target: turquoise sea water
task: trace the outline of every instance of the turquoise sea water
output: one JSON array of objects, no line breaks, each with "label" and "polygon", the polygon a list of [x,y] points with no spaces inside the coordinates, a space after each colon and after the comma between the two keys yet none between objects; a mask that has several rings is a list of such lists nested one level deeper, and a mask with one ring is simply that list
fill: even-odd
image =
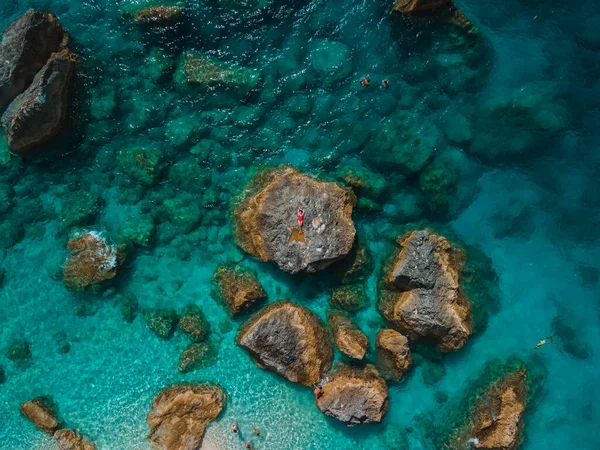
[{"label": "turquoise sea water", "polygon": [[[64,1],[3,0],[0,5],[0,27],[4,28],[29,8],[53,11],[70,34],[80,63],[69,126],[38,158],[10,157],[3,142],[0,146],[0,270],[0,362],[7,379],[0,387],[0,449],[55,449],[54,442],[19,415],[18,404],[40,394],[52,394],[65,421],[93,439],[100,449],[149,449],[145,419],[152,396],[168,383],[184,380],[218,381],[228,392],[227,409],[207,430],[203,449],[243,449],[241,439],[228,431],[234,420],[249,439],[253,425],[262,431],[253,444],[256,449],[403,449],[403,435],[411,449],[436,449],[435,425],[449,415],[490,360],[516,355],[546,372],[541,392],[527,412],[524,449],[600,449],[596,343],[600,342],[600,149],[597,123],[600,118],[600,4],[593,2],[459,0],[457,4],[480,30],[474,34],[438,21],[390,19],[391,2],[275,0],[268,8],[252,11],[252,4],[212,0],[182,2],[189,14],[186,24],[161,31],[138,29],[119,12],[146,4],[141,1]],[[292,277],[241,253],[232,240],[228,206],[255,169],[284,162],[323,178],[336,179],[346,168],[369,169],[385,190],[366,197],[354,213],[360,239],[372,252],[376,265],[368,282],[370,306],[355,318],[372,340],[383,323],[375,308],[377,280],[397,229],[414,220],[447,229],[491,258],[498,282],[499,302],[485,329],[473,336],[467,346],[441,361],[446,373],[431,385],[427,364],[417,364],[404,382],[390,387],[390,410],[381,425],[349,429],[322,415],[314,405],[312,392],[259,369],[232,341],[236,330],[221,331],[218,324],[228,317],[209,295],[211,275],[220,262],[237,262],[256,271],[271,301],[287,297],[324,316],[332,281],[325,276]],[[70,294],[57,275],[66,256],[66,241],[73,226],[89,226],[115,236],[127,221],[155,223],[154,242],[131,255],[113,290],[98,296]],[[188,340],[179,334],[164,342],[150,332],[140,314],[130,325],[120,316],[115,293],[135,292],[142,307],[200,305],[211,322],[213,338],[220,341],[217,365],[184,375],[177,372],[177,361]],[[208,92],[190,89],[174,75],[182,52],[192,50],[209,55],[224,64],[250,68],[261,76],[257,87],[247,94],[216,88]],[[158,158],[155,180],[137,179],[127,155],[142,147]],[[29,368],[18,368],[4,356],[8,344],[23,337],[30,342],[33,361]],[[72,348],[66,355],[57,353],[53,335],[62,329]],[[538,340],[555,333],[555,343],[533,352]],[[554,323],[575,330],[556,337]],[[363,75],[371,75],[371,85],[363,89],[358,82]],[[389,78],[390,89],[379,87],[382,78]]]}]

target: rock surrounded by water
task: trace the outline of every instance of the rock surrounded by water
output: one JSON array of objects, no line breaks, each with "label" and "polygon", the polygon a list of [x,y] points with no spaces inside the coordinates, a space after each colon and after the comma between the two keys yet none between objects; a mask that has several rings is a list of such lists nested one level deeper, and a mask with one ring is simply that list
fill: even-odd
[{"label": "rock surrounded by water", "polygon": [[[332,263],[346,256],[351,250],[355,236],[355,227],[351,216],[356,199],[351,189],[345,189],[332,182],[324,182],[305,175],[288,166],[281,166],[276,169],[262,171],[253,180],[247,188],[244,197],[233,211],[234,229],[237,242],[242,249],[264,261],[275,261],[282,270],[293,273],[302,271],[313,272],[324,269]],[[299,229],[298,218],[298,207],[305,211],[303,227]]]},{"label": "rock surrounded by water", "polygon": [[225,307],[231,317],[236,317],[266,299],[267,295],[254,273],[235,267],[231,267],[222,265],[217,268],[212,279],[216,286],[215,296]]},{"label": "rock surrounded by water", "polygon": [[2,36],[2,42],[0,46],[0,112],[29,86],[37,72],[45,65],[52,53],[62,50],[66,45],[68,37],[54,14],[30,10],[6,28]]},{"label": "rock surrounded by water", "polygon": [[388,329],[382,329],[377,333],[376,340],[376,347],[378,359],[378,367],[385,378],[397,381],[401,379],[404,374],[409,368],[412,363],[412,355],[407,338],[396,330]]},{"label": "rock surrounded by water", "polygon": [[351,358],[362,360],[367,352],[369,345],[369,341],[367,337],[354,323],[348,314],[340,311],[330,311],[327,315],[327,319],[332,332],[335,344],[340,351]]},{"label": "rock surrounded by water", "polygon": [[280,301],[271,304],[254,314],[240,328],[236,337],[236,343],[250,353],[260,367],[273,371],[290,381],[305,385],[311,386],[321,380],[325,373],[330,369],[333,357],[333,348],[327,330],[316,314],[305,308],[288,301]]},{"label": "rock surrounded by water", "polygon": [[472,321],[469,301],[461,287],[461,273],[465,264],[465,256],[461,250],[451,245],[445,238],[427,230],[411,231],[397,239],[400,249],[394,257],[387,271],[379,306],[385,319],[413,338],[424,338],[435,343],[440,350],[445,351],[455,350],[463,346],[472,332]]},{"label": "rock surrounded by water", "polygon": [[78,431],[71,429],[63,429],[55,432],[54,435],[59,450],[95,450],[96,448],[94,444],[86,437],[81,435]]},{"label": "rock surrounded by water", "polygon": [[68,241],[67,248],[71,252],[67,258],[63,272],[64,283],[67,288],[73,290],[81,290],[89,286],[97,285],[116,276],[118,267],[123,261],[125,256],[122,250],[115,245],[111,243],[100,233],[93,231],[78,235]]},{"label": "rock surrounded by water", "polygon": [[443,7],[452,6],[452,0],[397,0],[391,12],[405,13],[403,14],[412,13],[417,13],[427,11],[431,11]]},{"label": "rock surrounded by water", "polygon": [[136,24],[150,26],[162,26],[175,24],[182,19],[185,12],[185,8],[181,6],[167,5],[156,5],[132,11],[127,11],[123,12],[123,17],[131,17]]},{"label": "rock surrounded by water", "polygon": [[31,85],[12,102],[2,117],[2,124],[11,150],[22,153],[55,136],[63,126],[67,112],[71,78],[75,69],[75,56],[68,50],[64,50],[58,53],[54,53],[35,77]]},{"label": "rock surrounded by water", "polygon": [[218,385],[197,383],[180,383],[168,387],[156,395],[153,400],[151,409],[148,414],[146,420],[150,428],[149,438],[152,442],[155,449],[166,450],[197,450],[201,447],[205,429],[209,422],[217,418],[225,406],[226,398],[224,390]]},{"label": "rock surrounded by water", "polygon": [[57,409],[51,397],[43,396],[32,399],[20,405],[21,413],[27,418],[39,429],[49,434],[53,434],[59,427],[59,420],[57,414]]},{"label": "rock surrounded by water", "polygon": [[377,423],[381,421],[388,408],[388,390],[385,380],[381,378],[373,366],[369,365],[361,369],[343,366],[335,370],[329,377],[320,390],[315,390],[317,407],[325,414],[335,418],[350,426],[369,423]]}]

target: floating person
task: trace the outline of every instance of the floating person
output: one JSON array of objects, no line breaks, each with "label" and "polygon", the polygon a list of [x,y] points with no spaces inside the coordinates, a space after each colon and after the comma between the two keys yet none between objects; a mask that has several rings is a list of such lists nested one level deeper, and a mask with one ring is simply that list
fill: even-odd
[{"label": "floating person", "polygon": [[383,79],[382,82],[382,86],[387,89],[388,87],[389,89],[389,83],[388,79]]},{"label": "floating person", "polygon": [[302,234],[303,230],[303,226],[304,214],[305,214],[304,210],[300,207],[298,207],[297,215],[298,225],[299,230]]},{"label": "floating person", "polygon": [[245,443],[245,448],[251,450],[252,450],[252,447],[250,443]]},{"label": "floating person", "polygon": [[260,431],[257,428],[253,427],[253,431],[256,436],[259,436],[260,435]]},{"label": "floating person", "polygon": [[365,87],[369,86],[370,78],[368,75],[366,76],[364,76],[360,81],[360,85],[364,87]]},{"label": "floating person", "polygon": [[552,336],[549,336],[542,340],[535,346],[535,349],[539,349],[541,347],[546,344],[552,343]]},{"label": "floating person", "polygon": [[231,425],[232,432],[234,433],[238,433],[238,428],[237,423],[235,423]]}]

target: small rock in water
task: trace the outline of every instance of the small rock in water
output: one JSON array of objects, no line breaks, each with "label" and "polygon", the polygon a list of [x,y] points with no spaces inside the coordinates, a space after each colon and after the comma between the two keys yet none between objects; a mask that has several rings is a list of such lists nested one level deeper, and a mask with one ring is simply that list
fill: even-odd
[{"label": "small rock in water", "polygon": [[365,291],[365,286],[361,284],[355,285],[347,285],[341,286],[333,290],[328,304],[333,308],[338,308],[350,312],[355,312],[365,308],[367,301]]},{"label": "small rock in water", "polygon": [[132,292],[127,292],[118,296],[118,301],[119,309],[123,317],[127,323],[132,323],[138,313],[139,307],[139,303],[136,295]]},{"label": "small rock in water", "polygon": [[267,296],[262,286],[253,272],[236,267],[232,267],[220,265],[215,272],[212,279],[214,284],[213,295],[217,300],[223,304],[231,317],[235,317],[245,312],[265,300]]},{"label": "small rock in water", "polygon": [[399,381],[412,363],[412,355],[408,343],[408,339],[403,335],[397,331],[390,329],[382,329],[377,333],[376,342],[376,346],[378,357],[378,366],[384,378]]},{"label": "small rock in water", "polygon": [[217,352],[212,343],[200,342],[202,343],[193,343],[183,351],[179,359],[178,368],[179,372],[186,373],[196,370],[214,365],[217,360]]},{"label": "small rock in water", "polygon": [[35,425],[39,429],[51,435],[57,430],[60,424],[59,421],[57,407],[52,398],[48,396],[41,396],[28,401],[20,405],[21,413]]},{"label": "small rock in water", "polygon": [[58,446],[59,450],[96,450],[95,445],[86,437],[81,435],[78,431],[71,429],[62,429],[58,430],[54,433],[54,437]]},{"label": "small rock in water", "polygon": [[32,363],[32,356],[30,348],[31,344],[27,341],[23,339],[19,339],[11,342],[8,347],[6,351],[6,358],[13,362],[18,366],[24,368],[28,366]]},{"label": "small rock in water", "polygon": [[164,26],[174,24],[182,20],[185,14],[185,8],[181,6],[161,5],[157,5],[144,8],[134,11],[125,11],[121,14],[125,17],[132,17],[133,21],[138,25],[155,26]]},{"label": "small rock in water", "polygon": [[190,303],[184,310],[179,322],[179,327],[188,337],[191,341],[196,343],[204,341],[208,335],[210,330],[210,325],[201,309],[196,305]]},{"label": "small rock in water", "polygon": [[64,331],[61,330],[54,333],[52,337],[55,344],[55,348],[57,353],[61,354],[65,354],[69,352],[71,348],[67,335]]},{"label": "small rock in water", "polygon": [[331,311],[327,313],[327,319],[332,332],[335,344],[340,351],[351,358],[362,360],[367,352],[369,345],[369,341],[367,337],[354,323],[346,313],[338,311]]},{"label": "small rock in water", "polygon": [[178,317],[176,311],[172,309],[160,308],[150,308],[144,310],[142,313],[143,317],[151,331],[159,337],[166,340],[171,338],[175,330],[178,321]]}]

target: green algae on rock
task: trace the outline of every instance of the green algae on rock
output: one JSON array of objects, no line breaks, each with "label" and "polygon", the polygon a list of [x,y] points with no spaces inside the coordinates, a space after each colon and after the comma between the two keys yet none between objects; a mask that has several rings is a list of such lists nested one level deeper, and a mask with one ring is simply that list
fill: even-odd
[{"label": "green algae on rock", "polygon": [[361,310],[367,306],[367,301],[365,289],[365,286],[361,284],[356,284],[352,285],[343,285],[333,290],[329,299],[329,305],[333,308],[338,308],[352,313]]},{"label": "green algae on rock", "polygon": [[243,269],[238,266],[232,267],[224,265],[219,265],[212,278],[213,284],[211,292],[214,298],[223,305],[231,317],[236,317],[251,309],[259,304],[267,298],[267,294],[254,273],[248,270]]},{"label": "green algae on rock", "polygon": [[162,26],[171,25],[181,21],[185,14],[186,10],[184,6],[170,5],[156,5],[134,10],[122,10],[121,15],[126,18],[132,18],[135,24],[147,26]]},{"label": "green algae on rock", "polygon": [[96,446],[85,436],[81,435],[77,430],[71,429],[61,429],[54,432],[54,437],[59,450],[96,450]]},{"label": "green algae on rock", "polygon": [[20,412],[35,425],[39,429],[51,435],[57,430],[60,424],[58,417],[58,410],[56,404],[50,396],[41,396],[30,400],[20,405]]},{"label": "green algae on rock", "polygon": [[333,348],[326,328],[317,315],[306,308],[295,304],[289,301],[278,301],[267,306],[253,314],[239,329],[236,336],[236,344],[245,349],[261,368],[273,371],[287,380],[307,386],[311,386],[320,381],[331,366],[333,358]]},{"label": "green algae on rock", "polygon": [[156,228],[153,217],[149,214],[143,214],[137,217],[134,217],[122,223],[119,229],[117,240],[128,245],[132,244],[141,247],[149,247],[153,242]]},{"label": "green algae on rock", "polygon": [[194,304],[189,304],[183,311],[179,321],[179,327],[184,334],[193,342],[196,343],[204,341],[208,335],[210,330],[210,325],[200,307]]},{"label": "green algae on rock", "polygon": [[160,338],[166,340],[171,338],[175,330],[178,320],[177,314],[174,309],[164,308],[149,308],[142,311],[142,315],[150,330]]},{"label": "green algae on rock", "polygon": [[85,190],[78,190],[70,193],[65,199],[60,213],[61,219],[61,226],[65,231],[69,231],[76,226],[82,227],[92,223],[102,208],[103,203],[101,197],[96,193]]},{"label": "green algae on rock", "polygon": [[217,351],[212,343],[208,342],[195,342],[188,346],[181,354],[177,367],[179,372],[186,373],[214,365],[217,360]]},{"label": "green algae on rock", "polygon": [[329,311],[327,314],[327,320],[332,333],[335,345],[341,352],[350,357],[359,360],[363,359],[369,347],[369,341],[366,335],[357,327],[348,314],[340,311]]},{"label": "green algae on rock", "polygon": [[206,428],[209,423],[217,418],[226,405],[226,395],[224,390],[216,384],[202,383],[180,383],[169,386],[157,394],[152,401],[152,406],[147,416],[146,420],[151,429],[148,438],[152,441],[152,445],[158,450],[196,450],[200,449]]},{"label": "green algae on rock", "polygon": [[130,147],[119,151],[117,158],[120,166],[124,172],[132,181],[140,183],[145,186],[151,186],[157,183],[163,168],[162,162],[163,156],[162,152],[157,148],[153,146],[144,146],[142,147]]},{"label": "green algae on rock", "polygon": [[[352,210],[356,202],[356,198],[350,189],[344,189],[335,183],[321,181],[300,173],[292,167],[283,165],[277,168],[261,170],[251,181],[232,210],[234,235],[239,246],[245,251],[256,256],[263,261],[275,261],[282,270],[293,273],[318,271],[343,258],[349,253],[353,245],[356,232],[352,218]],[[298,207],[305,211],[303,230],[298,229]]]},{"label": "green algae on rock", "polygon": [[331,265],[330,270],[333,275],[340,280],[341,283],[346,285],[350,284],[353,285],[359,283],[364,282],[372,268],[373,264],[371,256],[367,247],[359,243],[358,239],[357,239],[348,255],[341,260]]},{"label": "green algae on rock", "polygon": [[384,378],[390,380],[399,381],[408,370],[412,363],[412,355],[407,338],[396,330],[388,329],[381,329],[377,334],[376,339],[377,361],[377,367]]}]

